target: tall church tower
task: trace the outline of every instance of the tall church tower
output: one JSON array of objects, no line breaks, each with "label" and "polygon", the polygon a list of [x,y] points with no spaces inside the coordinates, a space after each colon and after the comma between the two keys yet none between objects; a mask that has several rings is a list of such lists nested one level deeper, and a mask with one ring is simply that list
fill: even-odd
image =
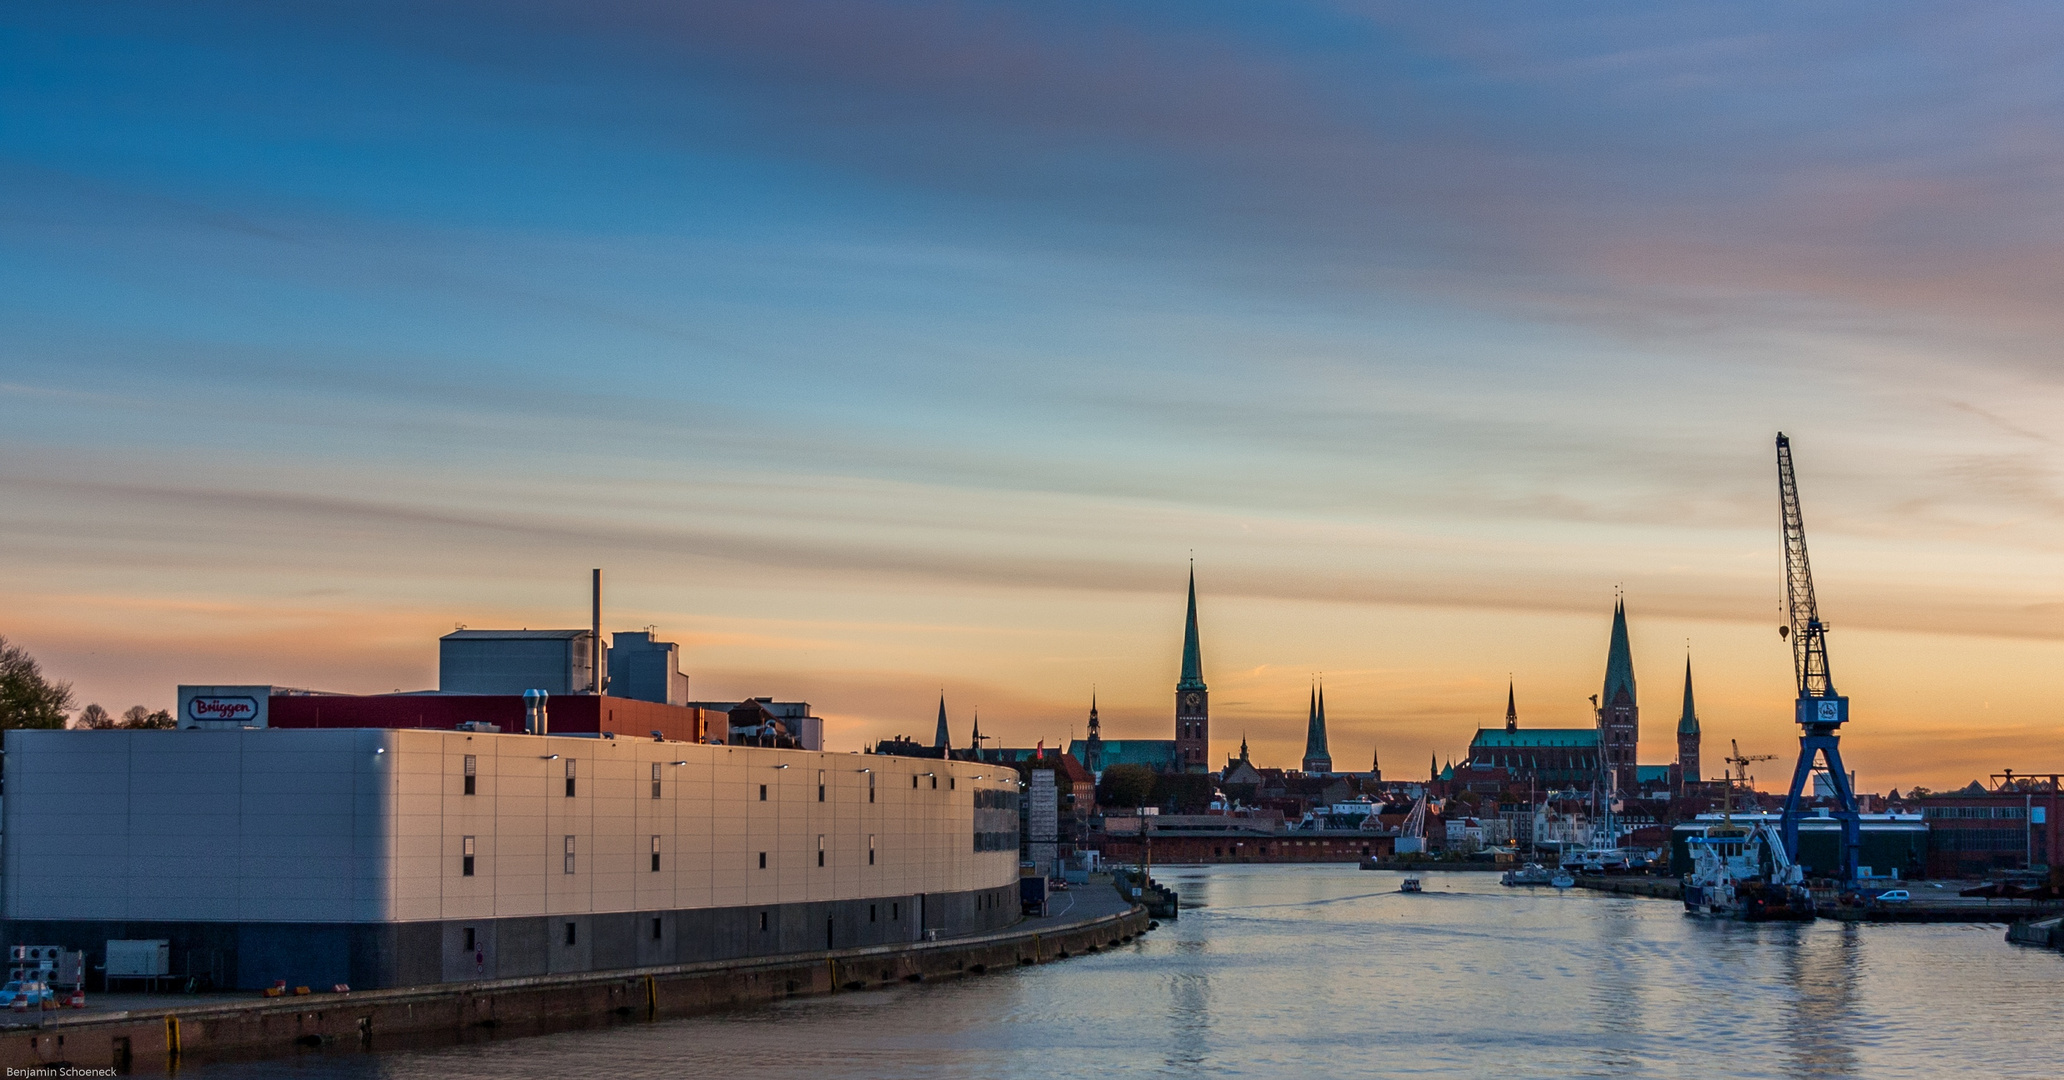
[{"label": "tall church tower", "polygon": [[1328,745],[1322,688],[1314,688],[1308,716],[1307,743],[1301,765],[1302,771],[1312,775],[1329,774],[1333,771]]},{"label": "tall church tower", "polygon": [[1092,705],[1088,716],[1083,765],[1093,776],[1100,777],[1103,770],[1101,730],[1096,699],[1093,691]]},{"label": "tall church tower", "polygon": [[1695,784],[1701,781],[1700,762],[1701,731],[1694,705],[1690,660],[1687,656],[1682,711],[1677,728],[1677,759],[1680,777],[1680,791],[1683,785]]},{"label": "tall church tower", "polygon": [[1623,600],[1616,601],[1609,648],[1608,662],[1598,715],[1602,767],[1607,773],[1606,784],[1625,798],[1635,795],[1638,739],[1638,712],[1635,681]]},{"label": "tall church tower", "polygon": [[1209,720],[1208,715],[1208,689],[1202,677],[1194,572],[1192,565],[1189,584],[1187,619],[1180,677],[1176,687],[1175,734],[1175,768],[1183,772],[1203,773],[1208,771]]}]

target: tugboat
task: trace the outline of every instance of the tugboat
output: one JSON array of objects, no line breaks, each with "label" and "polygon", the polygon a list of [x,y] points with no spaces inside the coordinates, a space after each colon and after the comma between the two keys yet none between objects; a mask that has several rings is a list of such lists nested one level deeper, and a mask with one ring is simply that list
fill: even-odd
[{"label": "tugboat", "polygon": [[1422,881],[1416,876],[1406,876],[1400,884],[1399,891],[1405,893],[1423,893]]},{"label": "tugboat", "polygon": [[[1686,839],[1693,868],[1683,879],[1682,898],[1687,914],[1754,921],[1812,921],[1817,915],[1812,892],[1805,886],[1803,870],[1788,858],[1782,839],[1771,822],[1737,823],[1732,819],[1732,793],[1737,782],[1746,786],[1746,775],[1730,779],[1719,822]],[[1734,757],[1726,759],[1741,772],[1751,759],[1743,756],[1736,745]]]},{"label": "tugboat", "polygon": [[1549,881],[1550,886],[1559,890],[1566,890],[1575,886],[1575,878],[1565,870],[1557,869]]}]

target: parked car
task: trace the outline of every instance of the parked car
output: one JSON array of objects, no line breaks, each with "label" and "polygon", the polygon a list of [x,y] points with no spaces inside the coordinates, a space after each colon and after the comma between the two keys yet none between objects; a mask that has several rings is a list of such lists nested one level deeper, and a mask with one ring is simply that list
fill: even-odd
[{"label": "parked car", "polygon": [[1874,900],[1881,903],[1903,903],[1911,900],[1910,892],[1904,888],[1888,890],[1877,895]]},{"label": "parked car", "polygon": [[6,982],[0,989],[0,999],[8,1008],[18,1010],[56,1008],[56,997],[47,983],[37,980],[20,980]]}]

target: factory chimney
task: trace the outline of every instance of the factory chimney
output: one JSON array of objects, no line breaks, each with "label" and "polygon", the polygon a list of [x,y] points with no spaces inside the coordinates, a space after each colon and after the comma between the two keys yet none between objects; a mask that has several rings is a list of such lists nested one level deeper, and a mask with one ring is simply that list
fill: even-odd
[{"label": "factory chimney", "polygon": [[607,675],[607,650],[603,642],[602,629],[602,570],[596,567],[592,572],[591,617],[592,636],[591,641],[591,693],[598,695],[604,694],[608,682]]}]

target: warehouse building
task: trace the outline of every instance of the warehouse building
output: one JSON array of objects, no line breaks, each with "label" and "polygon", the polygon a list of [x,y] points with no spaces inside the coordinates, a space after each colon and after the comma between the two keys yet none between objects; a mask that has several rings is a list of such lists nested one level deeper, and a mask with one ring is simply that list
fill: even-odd
[{"label": "warehouse building", "polygon": [[992,765],[619,737],[396,728],[285,728],[276,724],[211,730],[8,731],[0,934],[84,951],[97,963],[109,940],[169,939],[173,972],[218,987],[345,984],[365,988],[635,967],[906,941],[1000,928],[1017,920],[1018,776]]}]

